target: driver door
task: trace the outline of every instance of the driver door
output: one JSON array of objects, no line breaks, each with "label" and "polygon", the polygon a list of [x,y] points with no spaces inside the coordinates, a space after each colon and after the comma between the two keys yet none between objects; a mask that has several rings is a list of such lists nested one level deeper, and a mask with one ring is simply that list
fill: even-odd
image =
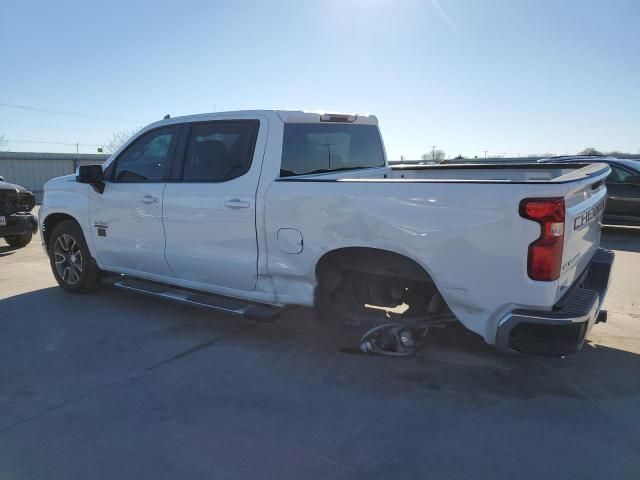
[{"label": "driver door", "polygon": [[92,190],[89,205],[91,232],[97,255],[106,268],[124,273],[144,273],[170,276],[170,270],[164,255],[165,239],[163,225],[163,196],[181,128],[178,124],[159,128],[145,133],[131,143],[112,163],[105,173],[105,188],[102,194]]}]

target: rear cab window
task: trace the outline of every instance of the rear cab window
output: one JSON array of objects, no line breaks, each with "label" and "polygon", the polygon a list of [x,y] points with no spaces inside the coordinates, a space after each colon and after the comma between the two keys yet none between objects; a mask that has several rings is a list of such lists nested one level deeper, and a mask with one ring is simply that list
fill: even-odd
[{"label": "rear cab window", "polygon": [[284,124],[283,148],[280,175],[281,177],[367,168],[385,167],[385,160],[379,131],[376,125],[365,125],[334,123],[299,123]]}]

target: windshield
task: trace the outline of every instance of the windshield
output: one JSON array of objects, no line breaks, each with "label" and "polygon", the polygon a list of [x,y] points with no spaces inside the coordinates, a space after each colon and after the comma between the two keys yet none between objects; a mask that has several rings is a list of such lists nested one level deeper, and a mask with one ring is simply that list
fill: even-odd
[{"label": "windshield", "polygon": [[385,163],[381,140],[377,126],[373,125],[331,124],[285,124],[284,133],[281,172],[281,176],[288,176],[362,168],[383,167]]}]

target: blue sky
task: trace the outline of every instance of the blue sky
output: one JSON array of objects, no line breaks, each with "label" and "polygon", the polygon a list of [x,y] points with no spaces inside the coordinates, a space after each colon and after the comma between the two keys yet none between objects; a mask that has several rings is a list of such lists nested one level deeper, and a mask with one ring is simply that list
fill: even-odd
[{"label": "blue sky", "polygon": [[[117,1],[101,2],[4,1],[0,9],[0,133],[11,141],[4,149],[42,151],[76,151],[63,143],[82,143],[81,151],[92,152],[114,131],[142,126],[163,117],[217,110],[280,108],[374,113],[378,116],[390,158],[416,158],[436,144],[450,155],[518,154],[551,152],[572,153],[590,145],[605,150],[640,152],[640,0],[353,0]],[[17,105],[78,115],[63,115],[6,106]],[[18,143],[14,141],[55,142],[60,144]]]}]

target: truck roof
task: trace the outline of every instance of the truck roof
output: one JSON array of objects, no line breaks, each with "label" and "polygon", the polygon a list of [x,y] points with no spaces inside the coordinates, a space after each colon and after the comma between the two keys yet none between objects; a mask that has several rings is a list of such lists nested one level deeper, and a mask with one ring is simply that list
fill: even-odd
[{"label": "truck roof", "polygon": [[270,117],[276,116],[284,123],[319,123],[324,122],[345,123],[349,123],[365,125],[378,125],[378,120],[374,115],[364,114],[345,113],[292,110],[247,110],[216,112],[198,114],[167,118],[154,123],[145,128],[161,126],[167,124],[179,123],[189,121],[199,121],[238,117],[247,117],[260,115]]}]

